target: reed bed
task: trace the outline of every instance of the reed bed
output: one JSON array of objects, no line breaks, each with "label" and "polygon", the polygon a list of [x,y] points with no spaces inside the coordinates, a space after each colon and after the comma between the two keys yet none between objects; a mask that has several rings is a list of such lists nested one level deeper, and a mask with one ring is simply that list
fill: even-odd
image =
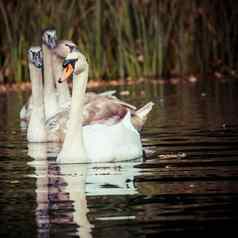
[{"label": "reed bed", "polygon": [[90,62],[90,78],[95,79],[109,80],[122,79],[129,79],[136,80],[142,77],[147,79],[161,77],[170,77],[176,75],[186,75],[218,72],[236,75],[237,63],[237,41],[238,29],[236,25],[238,14],[238,5],[236,1],[228,0],[224,1],[220,0],[211,1],[205,0],[95,0],[32,0],[26,1],[14,0],[10,1],[0,0],[0,14],[2,18],[0,22],[0,82],[20,82],[28,80],[28,74],[26,54],[27,48],[32,45],[39,45],[42,30],[49,27],[55,27],[59,38],[72,40],[77,43],[82,52],[87,55]]}]

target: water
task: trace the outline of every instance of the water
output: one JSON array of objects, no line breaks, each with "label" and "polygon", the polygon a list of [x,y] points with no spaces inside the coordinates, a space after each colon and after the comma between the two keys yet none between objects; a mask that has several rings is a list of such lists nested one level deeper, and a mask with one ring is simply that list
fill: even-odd
[{"label": "water", "polygon": [[10,93],[6,95],[0,95],[0,169],[1,173],[0,186],[0,237],[120,237],[166,237],[170,235],[217,235],[235,231],[238,218],[237,212],[238,192],[238,113],[237,106],[238,96],[237,92],[238,86],[236,82],[223,82],[211,81],[207,83],[201,82],[194,84],[190,83],[168,84],[163,85],[155,84],[143,84],[126,87],[117,87],[119,93],[129,89],[130,95],[122,98],[139,106],[149,100],[153,100],[156,104],[149,118],[142,134],[145,153],[144,159],[131,162],[113,164],[93,165],[58,165],[55,161],[55,157],[61,146],[56,144],[27,144],[25,134],[19,127],[18,111],[28,95]]}]

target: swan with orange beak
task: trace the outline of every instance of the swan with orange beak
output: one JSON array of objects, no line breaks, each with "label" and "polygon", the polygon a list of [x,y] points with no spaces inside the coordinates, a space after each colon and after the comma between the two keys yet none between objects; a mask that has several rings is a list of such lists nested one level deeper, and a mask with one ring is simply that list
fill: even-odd
[{"label": "swan with orange beak", "polygon": [[57,160],[58,163],[79,163],[102,162],[110,162],[130,160],[141,157],[143,153],[142,145],[140,135],[133,125],[131,119],[131,115],[130,110],[125,109],[125,113],[118,115],[117,120],[108,117],[104,120],[97,121],[93,124],[87,125],[83,125],[83,112],[84,100],[88,78],[89,65],[84,55],[77,50],[75,50],[67,56],[63,64],[64,70],[63,74],[59,81],[62,82],[72,76],[73,77],[72,98],[72,103],[70,111],[68,125],[62,149],[58,155]]}]

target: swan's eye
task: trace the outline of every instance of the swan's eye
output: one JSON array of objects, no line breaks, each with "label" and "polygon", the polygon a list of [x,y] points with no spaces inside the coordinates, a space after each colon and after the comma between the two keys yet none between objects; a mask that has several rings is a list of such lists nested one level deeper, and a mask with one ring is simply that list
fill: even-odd
[{"label": "swan's eye", "polygon": [[70,54],[72,52],[75,47],[75,46],[69,44],[65,44],[68,48],[69,46]]}]

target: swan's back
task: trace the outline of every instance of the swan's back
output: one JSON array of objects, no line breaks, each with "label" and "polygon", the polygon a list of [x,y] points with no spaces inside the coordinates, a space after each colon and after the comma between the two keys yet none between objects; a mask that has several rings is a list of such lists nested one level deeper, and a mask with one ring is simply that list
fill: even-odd
[{"label": "swan's back", "polygon": [[124,117],[124,118],[117,123],[113,125],[99,124],[89,125],[83,127],[83,133],[85,146],[89,160],[92,162],[97,162],[120,161],[129,160],[141,157],[143,153],[140,135],[134,127],[131,122],[131,114],[129,109]]}]

